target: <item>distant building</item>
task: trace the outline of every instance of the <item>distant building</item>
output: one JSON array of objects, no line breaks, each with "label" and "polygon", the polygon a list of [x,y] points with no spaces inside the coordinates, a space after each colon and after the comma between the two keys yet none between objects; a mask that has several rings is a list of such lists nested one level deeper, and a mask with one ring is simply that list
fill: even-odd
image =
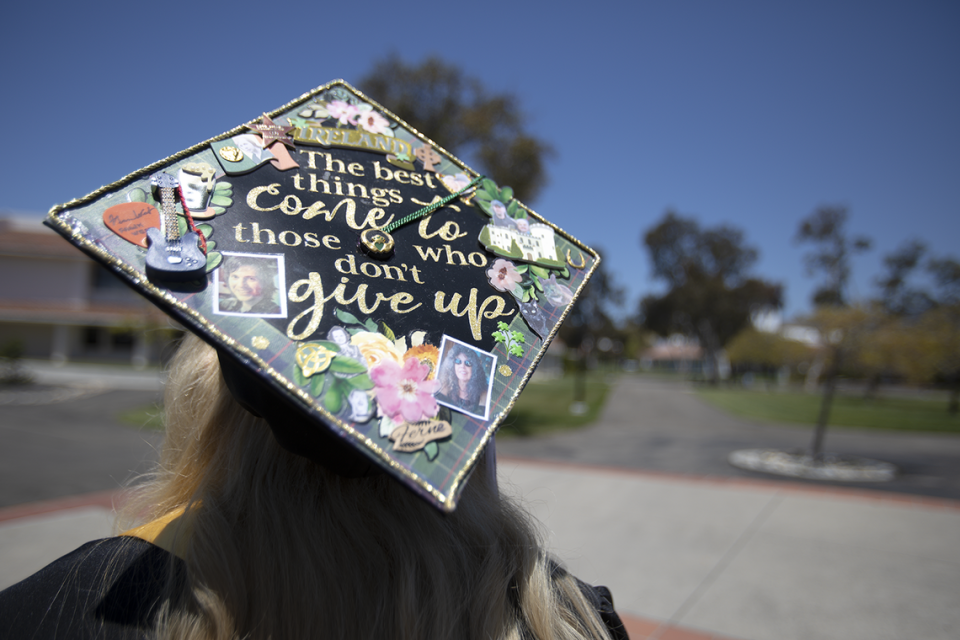
[{"label": "distant building", "polygon": [[641,354],[641,368],[645,370],[674,371],[681,372],[698,373],[703,370],[703,351],[698,342],[695,338],[688,338],[679,334],[675,334],[667,338],[658,339],[656,343]]},{"label": "distant building", "polygon": [[823,341],[819,331],[815,328],[808,325],[784,322],[779,311],[773,310],[753,314],[751,318],[752,324],[756,330],[767,333],[777,334],[786,339],[802,343],[810,347],[817,348],[823,346]]},{"label": "distant building", "polygon": [[124,284],[106,268],[93,261],[35,218],[0,218],[0,318],[0,347],[15,341],[22,343],[25,357],[50,360],[57,364],[75,360],[130,363],[139,367],[158,362],[175,335],[167,316]]}]

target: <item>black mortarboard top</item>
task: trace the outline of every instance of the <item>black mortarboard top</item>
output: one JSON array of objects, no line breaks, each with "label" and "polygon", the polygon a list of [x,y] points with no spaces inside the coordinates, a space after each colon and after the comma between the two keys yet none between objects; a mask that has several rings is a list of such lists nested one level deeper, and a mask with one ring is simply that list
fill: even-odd
[{"label": "black mortarboard top", "polygon": [[53,208],[46,223],[217,349],[226,380],[236,398],[251,411],[266,418],[284,447],[347,475],[388,472],[442,510],[450,511],[489,439],[509,411],[599,260],[597,254],[514,199],[510,187],[485,179],[397,117],[343,81],[334,81],[302,96],[271,113],[133,173],[81,199]]}]

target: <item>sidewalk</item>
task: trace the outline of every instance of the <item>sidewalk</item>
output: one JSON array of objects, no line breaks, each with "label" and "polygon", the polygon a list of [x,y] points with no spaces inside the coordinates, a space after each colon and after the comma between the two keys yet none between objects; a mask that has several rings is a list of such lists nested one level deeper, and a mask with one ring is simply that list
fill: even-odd
[{"label": "sidewalk", "polygon": [[960,522],[960,502],[836,489],[815,490],[797,485],[750,480],[702,479],[671,474],[595,468],[500,458],[500,472],[503,491],[522,496],[523,504],[543,522],[552,549],[581,580],[609,585],[634,639],[705,640],[710,637],[764,640],[955,638],[960,622],[956,599],[960,589],[960,557],[956,552]]},{"label": "sidewalk", "polygon": [[84,387],[149,391],[161,391],[166,373],[155,368],[136,370],[128,366],[117,365],[69,363],[59,366],[44,360],[24,360],[23,369],[32,375],[36,383],[42,385],[62,385],[74,387]]},{"label": "sidewalk", "polygon": [[[931,640],[955,638],[960,619],[956,598],[960,590],[960,558],[955,551],[960,527],[960,502],[832,489],[822,490],[754,480],[706,480],[670,474],[605,469],[501,457],[499,464],[502,491],[517,497],[542,522],[549,547],[580,579],[609,586],[634,640],[705,640],[712,638],[751,640],[877,640],[913,637]],[[111,534],[111,494],[100,494],[0,510],[0,587],[11,584],[86,541]]]}]

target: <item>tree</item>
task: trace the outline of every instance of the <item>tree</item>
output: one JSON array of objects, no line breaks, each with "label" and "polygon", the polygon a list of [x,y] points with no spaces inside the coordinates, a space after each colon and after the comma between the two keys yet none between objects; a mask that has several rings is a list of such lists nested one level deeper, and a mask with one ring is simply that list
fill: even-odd
[{"label": "tree", "polygon": [[643,241],[650,253],[654,277],[664,281],[669,289],[663,296],[646,296],[641,302],[642,322],[646,328],[663,336],[678,332],[697,337],[706,356],[712,382],[718,380],[718,352],[738,333],[750,323],[752,314],[764,309],[778,309],[782,303],[782,286],[747,276],[758,255],[755,249],[746,245],[741,231],[727,225],[703,230],[695,220],[681,217],[669,209],[661,222],[646,232]]},{"label": "tree", "polygon": [[933,277],[937,288],[936,303],[941,306],[960,305],[960,262],[952,258],[945,258],[941,259],[931,259],[926,267]]},{"label": "tree", "polygon": [[933,356],[933,365],[937,373],[947,385],[950,390],[950,398],[947,411],[952,415],[956,415],[960,410],[960,262],[952,258],[930,259],[927,265],[936,285],[936,307],[927,313],[922,320],[921,325],[932,337],[932,343],[937,346],[931,352]]},{"label": "tree", "polygon": [[948,413],[956,416],[960,410],[960,305],[954,304],[937,307],[927,312],[918,323],[917,329],[921,336],[926,338],[926,348],[918,354],[919,358],[925,356],[936,375],[944,382],[949,390]]},{"label": "tree", "polygon": [[801,222],[795,240],[800,243],[810,243],[816,246],[804,258],[808,271],[812,275],[818,272],[823,273],[824,281],[814,294],[813,301],[815,305],[843,305],[847,303],[847,288],[850,272],[850,261],[853,255],[868,250],[872,242],[864,236],[848,237],[845,228],[847,217],[847,208],[838,206],[821,206]]},{"label": "tree", "polygon": [[[889,315],[874,333],[862,357],[868,368],[872,363],[876,374],[894,371],[908,379],[918,381],[936,379],[946,384],[951,393],[947,411],[955,415],[960,409],[960,264],[953,258],[927,258],[927,247],[919,240],[910,240],[883,259],[887,271],[876,281],[881,291],[878,302]],[[925,288],[915,282],[914,274],[921,269],[921,264],[932,279],[933,288]]]},{"label": "tree", "polygon": [[610,315],[609,305],[621,306],[624,295],[623,289],[615,284],[612,276],[607,270],[601,254],[601,260],[593,275],[584,288],[580,297],[559,329],[559,335],[567,346],[577,350],[578,358],[575,378],[574,403],[584,403],[586,388],[586,373],[588,366],[588,359],[598,337],[603,336],[620,340],[620,332]]},{"label": "tree", "polygon": [[758,330],[752,326],[748,326],[736,335],[726,347],[727,355],[732,365],[742,368],[758,368],[768,370],[776,370],[783,366],[794,367],[801,363],[812,359],[812,348],[805,343],[787,338],[777,333]]},{"label": "tree", "polygon": [[928,292],[910,283],[910,276],[920,265],[927,250],[926,244],[918,240],[909,240],[883,259],[885,273],[876,280],[881,293],[880,301],[885,311],[893,316],[900,317],[909,316],[917,317],[933,306],[934,301]]},{"label": "tree", "polygon": [[586,339],[605,335],[612,336],[618,333],[611,315],[611,306],[618,307],[622,305],[624,297],[624,290],[614,282],[614,278],[606,268],[606,262],[602,259],[602,252],[598,251],[601,257],[599,265],[559,330],[559,335],[569,347],[578,348]]},{"label": "tree", "polygon": [[510,185],[519,200],[530,203],[547,183],[546,159],[553,154],[552,146],[524,131],[524,118],[515,96],[507,93],[490,94],[478,79],[465,75],[462,70],[435,57],[429,57],[418,65],[408,65],[395,54],[376,63],[370,73],[360,81],[360,87],[385,105],[401,118],[454,154],[474,157],[483,173],[501,186]]},{"label": "tree", "polygon": [[850,237],[846,232],[847,208],[838,206],[822,206],[801,221],[795,238],[798,243],[809,243],[815,246],[803,257],[810,275],[820,272],[825,280],[813,294],[813,302],[817,308],[811,320],[825,339],[826,368],[824,378],[823,397],[811,449],[813,457],[820,456],[836,386],[837,376],[864,329],[866,314],[865,309],[848,307],[847,289],[850,273],[850,261],[853,255],[870,249],[871,241],[864,236]]}]

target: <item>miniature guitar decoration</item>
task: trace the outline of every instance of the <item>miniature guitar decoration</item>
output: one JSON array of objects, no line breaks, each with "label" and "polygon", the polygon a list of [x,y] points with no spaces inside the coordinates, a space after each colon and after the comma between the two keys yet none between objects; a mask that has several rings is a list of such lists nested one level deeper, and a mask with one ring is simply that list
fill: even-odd
[{"label": "miniature guitar decoration", "polygon": [[152,177],[151,184],[159,192],[161,203],[161,229],[152,228],[147,231],[148,249],[146,260],[147,277],[153,281],[189,281],[204,277],[206,266],[206,258],[200,247],[200,237],[193,230],[181,237],[175,208],[176,196],[179,185],[178,180],[172,175],[161,172]]}]

